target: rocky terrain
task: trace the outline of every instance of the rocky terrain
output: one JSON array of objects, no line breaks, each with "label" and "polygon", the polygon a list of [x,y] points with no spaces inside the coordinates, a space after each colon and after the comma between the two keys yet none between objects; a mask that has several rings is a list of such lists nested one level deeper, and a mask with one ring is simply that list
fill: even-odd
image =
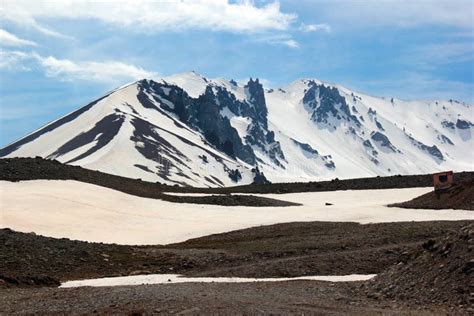
[{"label": "rocky terrain", "polygon": [[474,295],[473,291],[474,281],[474,228],[472,224],[442,237],[428,240],[421,245],[413,249],[407,258],[366,283],[367,292],[370,297],[391,299],[403,301],[410,301],[417,304],[434,303],[440,305],[447,305],[467,308],[470,313],[474,313]]},{"label": "rocky terrain", "polygon": [[[1,272],[5,281],[4,285],[29,285],[23,281],[27,277],[40,279],[45,277],[61,281],[88,278],[137,274],[162,273],[176,273],[194,276],[284,277],[315,275],[373,274],[381,272],[392,265],[408,259],[410,249],[420,245],[430,238],[436,238],[457,230],[469,223],[465,221],[458,222],[412,222],[362,225],[354,223],[339,223],[317,222],[281,224],[251,228],[189,240],[182,243],[163,246],[127,246],[111,244],[93,243],[51,238],[12,231],[8,229],[0,230],[1,260],[4,264]],[[4,277],[18,280],[14,282]]]},{"label": "rocky terrain", "polygon": [[469,180],[461,181],[456,181],[456,183],[449,188],[430,192],[406,202],[392,204],[388,206],[419,209],[453,209],[474,210],[474,179]]},{"label": "rocky terrain", "polygon": [[195,283],[131,286],[105,287],[92,288],[90,287],[74,288],[7,289],[0,292],[0,314],[54,314],[147,315],[151,314],[202,315],[239,314],[258,315],[267,314],[354,315],[470,315],[467,309],[445,307],[434,304],[421,305],[398,301],[369,298],[360,290],[361,282],[345,283],[334,283],[314,281],[293,281],[273,283]]},{"label": "rocky terrain", "polygon": [[[44,179],[51,180],[75,180],[102,186],[137,196],[151,198],[158,198],[173,202],[199,203],[204,204],[220,204],[230,197],[219,197],[219,203],[206,201],[205,197],[178,196],[164,195],[163,192],[196,193],[224,194],[233,193],[286,193],[349,190],[384,189],[421,187],[429,187],[433,185],[431,174],[420,175],[377,177],[340,180],[336,178],[330,181],[318,181],[295,183],[258,184],[220,188],[200,188],[171,186],[163,184],[144,181],[140,179],[132,179],[104,173],[66,164],[53,160],[38,158],[8,158],[0,159],[0,180],[15,181]],[[460,172],[455,174],[455,182],[461,182],[474,179],[474,172]],[[228,201],[226,205],[237,203],[233,205],[242,205],[241,202],[233,202]]]},{"label": "rocky terrain", "polygon": [[[227,311],[246,313],[277,313],[292,312],[313,313],[400,314],[417,312],[470,314],[472,305],[469,286],[472,279],[472,226],[465,222],[394,223],[361,225],[350,223],[293,223],[260,227],[204,237],[173,245],[163,246],[123,246],[56,239],[15,232],[5,229],[0,231],[0,260],[4,263],[0,280],[0,313],[7,313],[165,313],[220,313]],[[148,273],[175,273],[198,276],[231,276],[266,277],[363,273],[381,273],[374,281],[341,283],[310,281],[298,281],[271,283],[220,284],[182,284],[63,289],[54,288],[59,281],[107,276],[143,274]]]}]

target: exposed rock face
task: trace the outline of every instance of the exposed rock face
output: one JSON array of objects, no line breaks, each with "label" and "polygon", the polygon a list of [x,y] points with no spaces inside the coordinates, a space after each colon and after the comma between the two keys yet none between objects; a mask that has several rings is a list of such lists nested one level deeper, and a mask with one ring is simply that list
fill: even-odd
[{"label": "exposed rock face", "polygon": [[382,133],[377,131],[373,131],[371,134],[371,139],[381,146],[381,147],[389,150],[393,152],[395,152],[397,151],[395,146],[391,143],[387,136]]},{"label": "exposed rock face", "polygon": [[230,170],[229,173],[229,177],[235,182],[239,182],[242,178],[242,176],[239,170],[237,169],[233,169],[235,170]]},{"label": "exposed rock face", "polygon": [[0,149],[0,157],[6,156],[10,154],[18,149],[22,146],[26,144],[35,140],[41,136],[47,133],[52,131],[62,125],[74,121],[78,117],[85,112],[89,110],[99,102],[109,96],[108,94],[86,105],[50,124],[41,129],[34,132],[19,140],[12,144]]},{"label": "exposed rock face", "polygon": [[318,151],[315,149],[311,147],[312,146],[306,143],[302,143],[294,139],[291,140],[304,151],[308,153],[316,156],[319,155]]},{"label": "exposed rock face", "polygon": [[442,161],[443,159],[444,161],[444,157],[442,153],[436,145],[430,146],[428,146],[419,141],[415,139],[411,136],[408,136],[408,137],[412,143],[414,145],[421,149],[423,151],[430,155],[434,158]]},{"label": "exposed rock face", "polygon": [[375,120],[375,123],[377,127],[380,131],[385,131],[385,130],[382,125],[378,120]]},{"label": "exposed rock face", "polygon": [[[224,152],[232,158],[238,158],[251,165],[256,165],[256,156],[253,150],[259,150],[266,154],[278,165],[283,166],[281,162],[285,159],[279,143],[274,139],[274,132],[268,130],[267,110],[263,87],[258,80],[250,80],[245,86],[246,100],[238,100],[235,95],[223,87],[215,87],[207,86],[205,92],[197,98],[190,97],[184,90],[177,86],[149,81],[143,81],[140,85],[143,90],[142,94],[146,95],[142,100],[150,96],[166,110],[175,113],[182,122],[201,131],[209,142],[219,150]],[[247,129],[247,134],[243,142],[237,131],[231,124],[228,115],[225,111],[233,115],[249,118],[251,122]]]},{"label": "exposed rock face", "polygon": [[267,118],[268,112],[265,99],[263,87],[257,78],[254,82],[251,77],[249,81],[244,87],[247,95],[247,99],[252,106],[253,110],[249,110],[248,116],[254,118],[256,121],[261,123],[265,130],[268,128]]},{"label": "exposed rock face", "polygon": [[253,184],[269,184],[271,183],[259,169],[257,166],[256,168],[252,169],[252,172],[254,172],[254,177]]},{"label": "exposed rock face", "polygon": [[220,115],[220,109],[218,104],[216,101],[216,96],[211,88],[207,86],[205,93],[199,97],[190,109],[191,124],[203,131],[207,140],[217,147],[216,148],[223,151],[228,155],[233,158],[237,157],[251,164],[255,163],[254,155],[249,147],[243,144],[236,130],[232,127],[228,118]]},{"label": "exposed rock face", "polygon": [[374,148],[371,142],[369,141],[371,140],[366,139],[368,140],[364,140],[363,145],[368,148],[372,149]]},{"label": "exposed rock face", "polygon": [[474,126],[474,124],[468,121],[459,119],[456,122],[456,127],[460,129],[468,129],[473,126]]},{"label": "exposed rock face", "polygon": [[442,126],[448,129],[457,129],[464,130],[469,129],[474,126],[474,124],[471,122],[467,120],[459,119],[457,119],[456,122],[448,121],[449,120],[444,120],[441,122]]},{"label": "exposed rock face", "polygon": [[247,130],[247,135],[245,138],[246,143],[268,155],[273,162],[277,165],[284,168],[282,161],[285,161],[285,157],[278,141],[275,141],[274,132],[269,130],[267,117],[268,113],[264,93],[263,87],[259,82],[257,78],[254,82],[251,78],[245,87],[247,99],[251,104],[247,107],[242,107],[245,109],[240,113],[252,119],[252,121]]},{"label": "exposed rock face", "polygon": [[303,98],[303,103],[313,111],[312,114],[311,119],[318,123],[328,124],[331,117],[340,120],[352,121],[355,125],[360,127],[360,123],[356,116],[351,113],[345,98],[340,94],[338,88],[326,86],[323,84],[318,84],[314,81],[310,81],[309,88],[306,92]]},{"label": "exposed rock face", "polygon": [[441,123],[444,128],[453,129],[455,129],[455,123],[445,120],[444,119]]},{"label": "exposed rock face", "polygon": [[71,163],[81,159],[89,155],[103,147],[111,141],[111,140],[117,133],[124,121],[124,116],[119,113],[112,114],[105,117],[95,124],[95,126],[88,131],[78,135],[61,146],[57,150],[47,157],[49,159],[55,159],[55,157],[62,155],[88,144],[95,140],[97,141],[94,146],[75,158],[69,160],[67,163]]},{"label": "exposed rock face", "polygon": [[224,152],[232,158],[238,158],[250,164],[255,164],[255,155],[249,145],[244,145],[236,130],[232,127],[228,118],[220,114],[221,108],[220,101],[235,107],[236,100],[220,89],[215,93],[211,87],[207,87],[204,93],[196,99],[192,98],[182,89],[176,86],[158,83],[153,81],[144,81],[139,85],[143,90],[139,93],[151,95],[165,110],[175,113],[182,122],[201,131],[205,136],[207,141],[213,145],[219,150]]},{"label": "exposed rock face", "polygon": [[331,155],[320,155],[318,151],[309,144],[300,142],[294,139],[291,139],[294,144],[298,147],[299,147],[306,157],[309,157],[317,160],[328,169],[332,170],[336,168],[336,166],[333,160],[332,159]]},{"label": "exposed rock face", "polygon": [[454,145],[454,143],[446,136],[442,134],[441,134],[436,137],[444,143],[446,143],[450,145]]}]

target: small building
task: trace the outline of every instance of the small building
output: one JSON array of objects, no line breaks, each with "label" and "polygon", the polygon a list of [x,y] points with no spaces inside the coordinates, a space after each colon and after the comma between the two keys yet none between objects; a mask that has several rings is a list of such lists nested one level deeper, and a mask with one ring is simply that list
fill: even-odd
[{"label": "small building", "polygon": [[442,172],[433,174],[433,183],[435,191],[437,190],[441,190],[449,188],[452,185],[453,181],[453,171],[445,171],[447,172]]}]

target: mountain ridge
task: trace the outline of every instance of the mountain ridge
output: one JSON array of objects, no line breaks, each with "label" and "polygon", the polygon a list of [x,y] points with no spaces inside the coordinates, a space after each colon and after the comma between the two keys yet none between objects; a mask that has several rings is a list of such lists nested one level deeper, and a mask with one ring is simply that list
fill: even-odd
[{"label": "mountain ridge", "polygon": [[472,106],[454,101],[407,101],[374,97],[314,79],[299,79],[284,87],[266,90],[258,79],[251,79],[244,85],[222,79],[208,79],[194,72],[189,72],[155,80],[143,79],[129,83],[111,91],[94,101],[6,146],[0,150],[0,157],[30,157],[39,156],[123,176],[180,185],[201,186],[230,186],[270,180],[274,182],[308,181],[381,175],[427,173],[446,169],[473,170],[472,133],[474,117]]}]

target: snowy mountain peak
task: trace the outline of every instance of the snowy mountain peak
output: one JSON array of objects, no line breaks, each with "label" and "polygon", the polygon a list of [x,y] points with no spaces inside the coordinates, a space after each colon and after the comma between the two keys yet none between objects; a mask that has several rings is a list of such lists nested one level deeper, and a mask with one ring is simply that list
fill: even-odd
[{"label": "snowy mountain peak", "polygon": [[311,79],[300,79],[285,87],[265,90],[259,80],[251,78],[242,86],[232,80],[207,78],[194,72],[188,72],[158,79],[144,79],[123,86],[24,137],[0,150],[1,157],[39,156],[123,176],[180,185],[203,186],[224,186],[262,181],[300,181],[396,174],[427,173],[446,169],[473,170],[472,136],[474,125],[472,106],[453,101],[405,101],[395,98],[379,98],[352,91],[346,88]]}]

